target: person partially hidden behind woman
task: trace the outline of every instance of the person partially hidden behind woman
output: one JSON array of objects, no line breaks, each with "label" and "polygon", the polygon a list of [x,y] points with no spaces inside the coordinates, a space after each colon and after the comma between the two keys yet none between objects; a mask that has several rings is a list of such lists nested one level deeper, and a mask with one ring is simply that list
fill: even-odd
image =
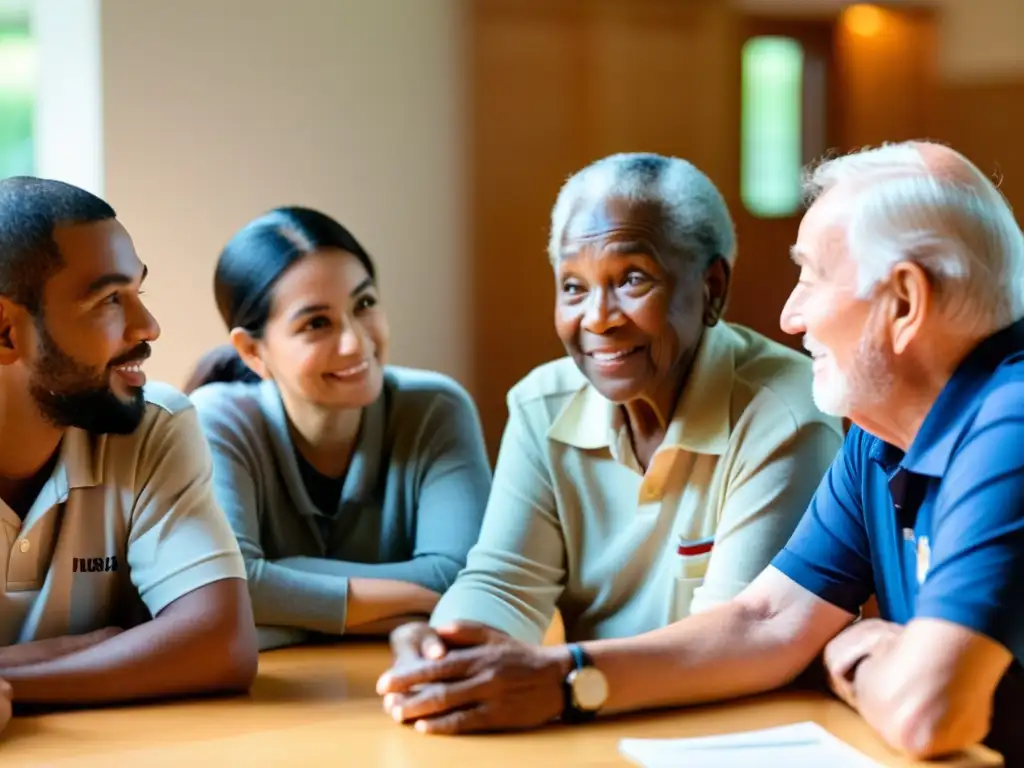
[{"label": "person partially hidden behind woman", "polygon": [[[508,393],[509,414],[481,536],[459,578],[438,604],[429,623],[410,623],[393,633],[396,667],[419,657],[438,658],[451,646],[503,641],[506,653],[518,653],[516,641],[538,643],[559,607],[568,640],[627,637],[658,628],[733,598],[763,570],[788,539],[843,441],[841,421],[821,414],[812,403],[812,361],[745,328],[722,322],[734,259],[735,235],[729,212],[718,190],[704,174],[685,160],[645,154],[621,154],[605,158],[580,171],[564,185],[553,211],[549,254],[556,278],[555,328],[570,356],[538,367]],[[459,729],[483,722],[483,712],[451,714],[403,706],[406,697],[390,688],[386,675],[380,686],[392,715],[400,721],[416,721],[423,730]],[[501,652],[496,649],[491,670],[501,677]]]},{"label": "person partially hidden behind woman", "polygon": [[215,272],[215,295],[220,314],[230,330],[231,352],[220,349],[203,359],[189,387],[213,453],[215,490],[242,549],[262,649],[291,644],[315,635],[384,634],[409,617],[429,615],[440,594],[452,584],[478,534],[492,478],[476,408],[466,392],[450,378],[437,373],[385,365],[389,334],[370,256],[342,225],[318,211],[290,206],[269,211],[240,230],[222,251]]}]

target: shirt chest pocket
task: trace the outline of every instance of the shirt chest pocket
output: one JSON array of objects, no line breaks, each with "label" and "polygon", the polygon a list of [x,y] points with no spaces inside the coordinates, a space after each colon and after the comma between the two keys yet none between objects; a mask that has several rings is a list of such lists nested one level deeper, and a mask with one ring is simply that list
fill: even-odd
[{"label": "shirt chest pocket", "polygon": [[695,591],[703,585],[705,576],[712,552],[709,547],[706,551],[690,554],[676,554],[676,571],[673,586],[671,621],[677,621],[690,615]]}]

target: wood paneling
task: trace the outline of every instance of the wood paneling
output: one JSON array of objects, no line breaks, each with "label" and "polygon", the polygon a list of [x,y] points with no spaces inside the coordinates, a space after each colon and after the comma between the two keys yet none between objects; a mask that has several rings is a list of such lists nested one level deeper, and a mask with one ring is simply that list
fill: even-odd
[{"label": "wood paneling", "polygon": [[944,83],[939,89],[938,106],[930,135],[934,138],[945,142],[970,158],[983,171],[1001,180],[1001,188],[1015,210],[1019,222],[1024,221],[1024,141],[1021,137],[1021,128],[1024,124],[1024,73],[1018,78],[1006,78],[985,82]]},{"label": "wood paneling", "polygon": [[836,52],[838,75],[837,88],[841,98],[843,115],[836,149],[847,151],[888,142],[925,138],[933,122],[937,78],[935,40],[937,27],[934,13],[924,10],[898,12],[879,8],[883,23],[878,33],[870,36],[857,35],[841,22],[837,25]]},{"label": "wood paneling", "polygon": [[509,387],[535,363],[558,355],[561,349],[552,329],[553,278],[545,255],[547,220],[561,181],[586,159],[587,125],[582,118],[588,81],[583,65],[582,5],[578,3],[486,0],[472,5],[471,177],[470,186],[474,301],[473,352],[473,386],[492,457],[505,419],[504,397]]}]

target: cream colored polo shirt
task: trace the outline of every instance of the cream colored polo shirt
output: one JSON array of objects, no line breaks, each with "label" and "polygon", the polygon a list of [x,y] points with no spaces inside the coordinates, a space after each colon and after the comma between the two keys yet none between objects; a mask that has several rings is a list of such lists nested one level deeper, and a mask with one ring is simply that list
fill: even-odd
[{"label": "cream colored polo shirt", "polygon": [[621,408],[599,395],[568,357],[536,368],[509,392],[509,415],[479,542],[469,554],[466,566],[431,616],[434,626],[458,619],[482,622],[527,642],[540,642],[557,606],[564,619],[569,640],[629,636],[654,629],[736,596],[771,560],[788,539],[842,443],[841,421],[822,415],[811,402],[812,361],[745,328],[721,323],[706,331],[688,383],[662,443],[645,473],[634,455]]},{"label": "cream colored polo shirt", "polygon": [[80,634],[108,626],[124,627],[158,614],[165,606],[189,592],[223,578],[245,578],[245,570],[235,537],[213,497],[210,452],[189,399],[168,385],[154,383],[144,388],[147,405],[143,421],[133,434],[95,436],[73,427],[64,434],[58,463],[23,521],[0,500],[3,540],[0,551],[5,582],[0,607],[0,646],[69,634]]}]

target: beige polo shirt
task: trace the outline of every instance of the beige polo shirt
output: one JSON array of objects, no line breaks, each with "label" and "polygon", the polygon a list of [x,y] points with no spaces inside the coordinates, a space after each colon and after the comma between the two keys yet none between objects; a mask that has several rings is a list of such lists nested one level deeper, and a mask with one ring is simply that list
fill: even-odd
[{"label": "beige polo shirt", "polygon": [[527,642],[540,642],[558,606],[570,640],[630,636],[662,626],[733,597],[743,589],[785,544],[842,443],[842,423],[818,412],[811,399],[811,360],[744,328],[721,323],[706,332],[689,379],[664,439],[645,472],[636,459],[620,407],[600,396],[568,357],[536,368],[509,392],[509,415],[480,539],[469,554],[466,567],[438,605],[431,620],[435,626],[457,619],[479,621]]},{"label": "beige polo shirt", "polygon": [[5,580],[0,609],[0,646],[69,634],[80,634],[108,626],[128,626],[155,615],[176,599],[200,587],[224,578],[245,578],[245,570],[235,537],[213,497],[210,452],[189,399],[168,385],[154,384],[145,387],[147,406],[142,423],[132,435],[95,436],[75,428],[68,429],[62,441],[58,463],[23,521],[0,500],[0,520],[5,538],[0,544],[0,559]]}]

